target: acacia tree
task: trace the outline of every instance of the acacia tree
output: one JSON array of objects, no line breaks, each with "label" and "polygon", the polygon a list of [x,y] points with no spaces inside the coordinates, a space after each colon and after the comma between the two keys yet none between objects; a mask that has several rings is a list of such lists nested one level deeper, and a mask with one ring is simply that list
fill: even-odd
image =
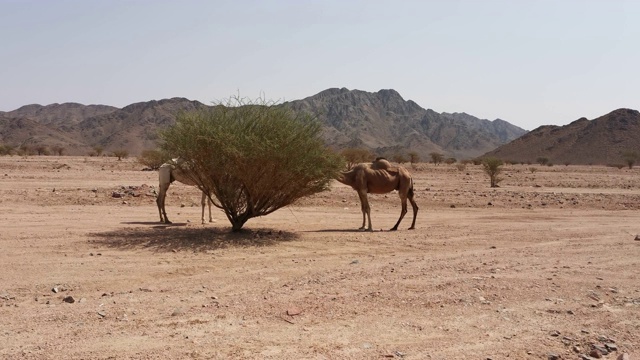
[{"label": "acacia tree", "polygon": [[432,160],[433,163],[437,165],[443,161],[444,157],[444,155],[440,153],[437,152],[433,152],[429,154],[431,156]]},{"label": "acacia tree", "polygon": [[488,158],[484,158],[482,161],[483,168],[485,172],[490,178],[490,186],[493,188],[498,187],[498,184],[502,179],[497,176],[502,172],[502,168],[503,162],[499,159],[490,157]]},{"label": "acacia tree", "polygon": [[248,220],[254,217],[267,215],[301,198],[327,189],[330,182],[345,165],[341,156],[326,148],[321,138],[321,125],[309,115],[295,112],[284,106],[267,102],[261,99],[254,102],[236,97],[223,104],[219,104],[209,109],[178,114],[176,123],[161,133],[161,148],[168,154],[183,159],[182,169],[212,201],[215,206],[223,210],[232,226],[232,231],[239,231]]},{"label": "acacia tree", "polygon": [[640,157],[636,151],[628,150],[622,153],[623,158],[629,169],[632,169],[634,165],[636,162]]},{"label": "acacia tree", "polygon": [[356,164],[364,162],[368,162],[372,160],[373,156],[370,150],[363,148],[349,148],[342,150],[341,154],[346,161],[347,165],[347,169],[352,169]]}]

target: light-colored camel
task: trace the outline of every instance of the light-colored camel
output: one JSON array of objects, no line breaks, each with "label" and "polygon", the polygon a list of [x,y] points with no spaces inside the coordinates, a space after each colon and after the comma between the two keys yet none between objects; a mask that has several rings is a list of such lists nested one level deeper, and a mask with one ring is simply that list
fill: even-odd
[{"label": "light-colored camel", "polygon": [[[159,191],[156,202],[157,204],[160,216],[160,222],[170,224],[171,222],[167,217],[165,207],[165,201],[167,192],[171,183],[177,180],[182,184],[194,186],[197,184],[179,169],[181,168],[176,166],[179,160],[175,159],[160,166],[159,171]],[[208,204],[209,216],[209,222],[213,222],[211,208],[212,203],[204,191],[201,198],[202,214],[201,219],[203,225],[205,222],[205,204]]]},{"label": "light-colored camel", "polygon": [[[402,208],[400,216],[396,224],[389,230],[396,231],[407,211],[407,199],[411,202],[413,213],[413,220],[410,229],[415,229],[415,224],[418,211],[419,208],[414,200],[413,182],[410,174],[404,167],[400,166],[395,167],[384,158],[378,158],[373,163],[362,163],[357,165],[350,170],[345,172],[341,172],[337,179],[340,182],[353,188],[359,195],[363,217],[363,222],[360,230],[364,230],[373,231],[371,220],[368,193],[377,194],[385,194],[397,189],[401,202]],[[365,223],[368,218],[368,227],[365,229]]]}]

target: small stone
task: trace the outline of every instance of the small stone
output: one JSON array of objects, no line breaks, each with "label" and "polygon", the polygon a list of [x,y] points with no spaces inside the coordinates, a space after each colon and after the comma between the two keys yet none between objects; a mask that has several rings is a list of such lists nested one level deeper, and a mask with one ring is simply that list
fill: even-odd
[{"label": "small stone", "polygon": [[60,290],[56,287],[53,287],[52,290],[53,293],[58,293],[59,291]]},{"label": "small stone", "polygon": [[358,264],[359,262],[359,260],[355,259],[357,260],[353,260],[350,264]]},{"label": "small stone", "polygon": [[627,353],[623,353],[619,355],[616,360],[631,360],[630,356]]},{"label": "small stone", "polygon": [[65,297],[64,296],[63,301],[69,303],[74,303],[76,302],[75,298],[72,297],[74,296],[70,296],[70,295]]},{"label": "small stone", "polygon": [[609,354],[609,350],[606,347],[598,345],[592,345],[593,348],[592,353],[593,351],[594,350],[598,352],[603,355],[607,355]]},{"label": "small stone", "polygon": [[634,239],[636,241],[640,241],[640,234],[637,234]]},{"label": "small stone", "polygon": [[456,207],[453,203],[452,205],[451,203],[450,208],[456,208]]},{"label": "small stone", "polygon": [[549,334],[554,337],[556,337],[560,336],[560,332],[556,330],[552,331]]},{"label": "small stone", "polygon": [[612,343],[605,343],[605,348],[611,352],[614,352],[618,350],[618,348],[616,344]]},{"label": "small stone", "polygon": [[302,310],[300,308],[296,307],[292,307],[288,309],[287,310],[287,315],[291,316],[295,316],[301,314]]},{"label": "small stone", "polygon": [[97,312],[98,316],[100,316],[102,318],[106,317],[106,313],[102,311],[98,311],[100,312]]},{"label": "small stone", "polygon": [[596,349],[592,349],[588,355],[594,358],[598,359],[602,358],[603,354],[598,350]]},{"label": "small stone", "polygon": [[550,360],[559,360],[560,358],[560,356],[556,354],[552,353],[550,354],[548,354],[547,359]]},{"label": "small stone", "polygon": [[185,311],[181,308],[176,308],[171,315],[172,316],[177,316],[184,315],[185,313]]},{"label": "small stone", "polygon": [[115,198],[122,198],[123,196],[124,195],[118,192],[112,192],[112,197]]}]

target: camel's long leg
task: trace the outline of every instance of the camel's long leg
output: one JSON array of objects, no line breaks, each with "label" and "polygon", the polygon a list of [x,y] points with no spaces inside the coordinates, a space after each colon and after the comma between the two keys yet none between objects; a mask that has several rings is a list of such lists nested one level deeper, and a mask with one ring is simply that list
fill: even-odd
[{"label": "camel's long leg", "polygon": [[213,222],[211,208],[212,203],[210,199],[208,199],[208,197],[205,192],[202,192],[201,202],[202,212],[201,218],[202,224],[205,224],[205,216],[204,218],[205,212],[205,205],[208,204],[209,220],[209,222]]},{"label": "camel's long leg", "polygon": [[361,210],[363,214],[363,222],[362,226],[359,230],[365,230],[365,218],[366,217],[368,221],[368,227],[366,230],[371,231],[373,231],[370,212],[370,206],[368,200],[368,196],[366,191],[358,191],[358,194],[360,198],[361,206]]},{"label": "camel's long leg", "polygon": [[400,216],[397,222],[394,226],[394,227],[389,230],[393,231],[397,230],[398,227],[404,216],[406,215],[407,211],[407,196],[403,196],[403,194],[400,194],[402,208]]},{"label": "camel's long leg", "polygon": [[410,191],[408,195],[408,198],[412,206],[413,214],[413,220],[410,228],[408,229],[410,230],[415,229],[415,224],[419,208],[414,200],[414,196],[413,189],[410,189]]},{"label": "camel's long leg", "polygon": [[169,224],[171,223],[168,218],[166,214],[165,205],[165,201],[167,192],[170,185],[170,183],[166,183],[168,184],[160,184],[159,187],[159,191],[158,196],[156,200],[159,212],[160,218],[160,222],[163,222]]},{"label": "camel's long leg", "polygon": [[417,214],[419,209],[414,199],[414,194],[412,186],[409,190],[407,195],[400,194],[402,208],[400,217],[396,224],[391,230],[396,231],[400,223],[407,212],[407,199],[409,200],[412,206],[413,216],[411,227],[408,229],[415,229],[415,225]]}]

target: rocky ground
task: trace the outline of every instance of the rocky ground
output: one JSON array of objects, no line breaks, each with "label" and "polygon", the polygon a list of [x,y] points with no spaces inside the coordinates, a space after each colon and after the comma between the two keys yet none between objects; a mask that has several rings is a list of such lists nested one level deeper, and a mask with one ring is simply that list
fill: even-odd
[{"label": "rocky ground", "polygon": [[170,188],[166,206],[173,225],[160,224],[155,199],[158,173],[145,171],[132,159],[65,157],[0,157],[0,358],[51,359],[184,359],[381,359],[640,359],[640,240],[640,170],[592,166],[506,165],[500,188],[492,189],[480,166],[418,164],[412,171],[420,211],[416,230],[408,231],[410,212],[398,232],[380,231],[393,226],[400,212],[397,194],[370,196],[375,233],[356,232],[362,220],[355,191],[335,182],[330,190],[261,218],[249,220],[243,233],[233,235],[223,214],[217,209],[214,223],[200,224],[200,196],[196,188],[175,184]]}]

